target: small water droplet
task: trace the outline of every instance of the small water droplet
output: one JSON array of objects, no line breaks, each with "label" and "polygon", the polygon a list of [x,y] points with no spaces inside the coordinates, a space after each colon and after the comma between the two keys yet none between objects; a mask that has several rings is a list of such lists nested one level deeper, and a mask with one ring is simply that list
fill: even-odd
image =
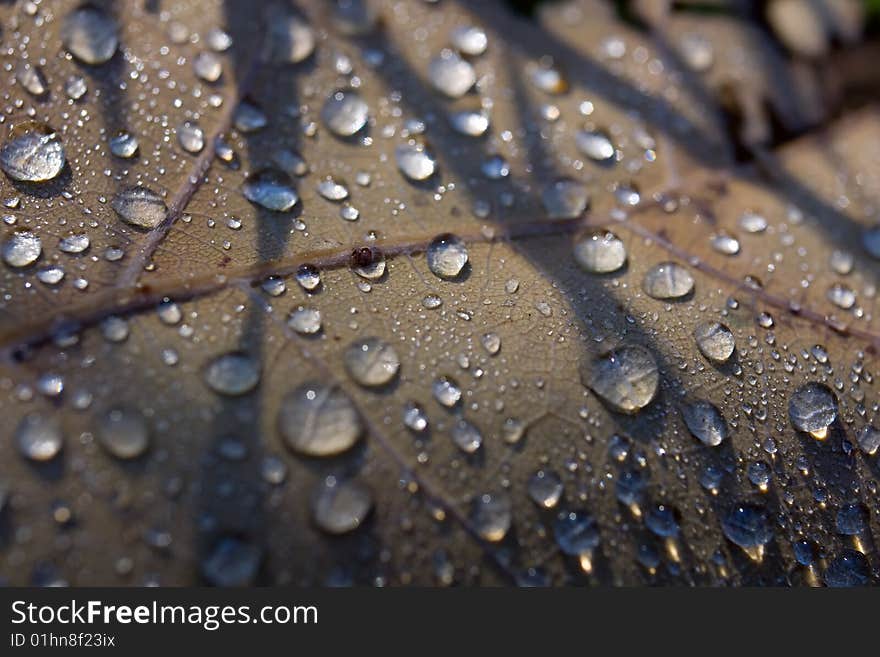
[{"label": "small water droplet", "polygon": [[60,426],[54,418],[37,413],[30,413],[22,418],[17,427],[14,436],[15,442],[21,454],[26,458],[34,461],[43,462],[51,460],[61,451],[63,444],[63,437]]},{"label": "small water droplet", "polygon": [[439,56],[433,59],[429,64],[428,75],[430,81],[437,90],[451,98],[460,98],[472,88],[476,81],[476,74],[471,64],[457,55],[453,50],[444,49]]},{"label": "small water droplet", "polygon": [[656,361],[650,351],[639,345],[632,344],[618,347],[595,359],[588,366],[581,368],[581,380],[616,411],[629,414],[636,413],[649,404],[656,395],[659,385],[659,374]]},{"label": "small water droplet", "polygon": [[343,359],[346,370],[353,380],[364,387],[374,387],[386,385],[396,377],[400,366],[400,359],[394,348],[386,342],[376,337],[370,337],[353,341],[345,351]]},{"label": "small water droplet", "polygon": [[256,387],[260,379],[260,368],[258,362],[249,355],[238,352],[232,352],[215,357],[205,368],[203,374],[205,382],[211,389],[219,394],[230,396],[238,396],[248,393]]},{"label": "small water droplet", "polygon": [[151,189],[140,186],[132,186],[124,189],[115,195],[111,203],[112,208],[122,220],[138,228],[153,229],[160,225],[164,220],[167,214],[167,207],[161,195]]},{"label": "small water droplet", "polygon": [[691,293],[694,287],[694,280],[689,270],[685,267],[674,262],[666,262],[653,266],[645,275],[643,281],[643,288],[648,295],[655,299],[661,300],[678,299]]},{"label": "small water droplet", "polygon": [[247,178],[242,188],[244,195],[249,201],[269,210],[280,212],[288,211],[299,201],[299,197],[287,174],[277,169],[268,168],[260,170]]},{"label": "small water droplet", "polygon": [[364,485],[354,480],[339,480],[335,477],[329,475],[319,485],[313,496],[312,505],[312,512],[315,523],[320,529],[330,534],[337,535],[345,534],[356,530],[365,521],[373,507],[373,499],[369,489]]},{"label": "small water droplet", "polygon": [[597,230],[589,233],[578,239],[574,246],[574,257],[578,265],[584,270],[589,273],[601,274],[612,273],[620,269],[626,262],[627,256],[626,249],[622,241],[614,234],[609,231]]},{"label": "small water droplet", "polygon": [[810,382],[801,386],[794,392],[789,401],[789,416],[796,429],[812,435],[819,440],[827,436],[827,428],[836,420],[838,412],[837,400],[832,391],[822,383]]},{"label": "small water droplet", "polygon": [[721,323],[708,321],[699,324],[694,331],[695,340],[700,351],[708,359],[718,363],[724,363],[731,357],[735,348],[735,339],[729,328]]},{"label": "small water droplet", "polygon": [[426,251],[427,263],[431,272],[442,279],[452,279],[457,278],[468,262],[468,253],[465,243],[455,235],[445,234],[433,239]]},{"label": "small water droplet", "polygon": [[367,104],[356,92],[340,90],[331,95],[325,102],[321,111],[321,118],[328,129],[339,137],[351,137],[362,129],[366,124],[369,118],[369,108]]},{"label": "small water droplet", "polygon": [[139,457],[146,451],[149,445],[149,430],[143,416],[139,411],[128,408],[117,408],[109,411],[99,419],[97,430],[99,442],[114,457],[125,460]]},{"label": "small water droplet", "polygon": [[718,408],[713,404],[705,400],[698,400],[682,404],[681,409],[682,416],[691,434],[706,445],[714,447],[720,445],[726,438],[728,434],[727,423]]}]

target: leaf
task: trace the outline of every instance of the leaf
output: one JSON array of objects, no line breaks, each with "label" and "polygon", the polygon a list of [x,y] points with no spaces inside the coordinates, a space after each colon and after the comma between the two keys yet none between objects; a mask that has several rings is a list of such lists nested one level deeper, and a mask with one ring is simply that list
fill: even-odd
[{"label": "leaf", "polygon": [[[319,584],[843,583],[870,579],[877,506],[877,458],[869,455],[876,404],[873,364],[879,337],[874,319],[877,112],[870,107],[774,151],[765,97],[791,133],[825,117],[823,103],[792,102],[811,85],[756,28],[730,29],[731,18],[676,15],[650,29],[625,24],[602,2],[550,4],[531,22],[494,3],[304,3],[258,6],[243,2],[99,4],[119,27],[119,48],[108,62],[89,66],[65,54],[63,26],[75,3],[2,6],[7,72],[26,60],[46,77],[48,92],[35,98],[9,73],[5,124],[36,120],[56,130],[68,163],[49,183],[2,181],[7,216],[2,249],[18,266],[4,266],[0,336],[6,439],[0,448],[3,525],[0,574],[12,583]],[[710,34],[716,62],[705,71],[688,71],[678,47],[690,33]],[[114,156],[109,141],[122,130],[138,139],[135,158]],[[490,127],[482,137],[461,134],[451,117],[468,111],[473,133],[487,115]],[[481,51],[480,32],[453,32],[469,25],[486,31],[486,52],[457,59],[443,48]],[[69,76],[81,76],[89,90],[76,100],[63,91]],[[321,277],[310,291],[296,281],[306,264]],[[737,54],[761,62],[731,69]],[[745,120],[730,137],[731,112]]]}]

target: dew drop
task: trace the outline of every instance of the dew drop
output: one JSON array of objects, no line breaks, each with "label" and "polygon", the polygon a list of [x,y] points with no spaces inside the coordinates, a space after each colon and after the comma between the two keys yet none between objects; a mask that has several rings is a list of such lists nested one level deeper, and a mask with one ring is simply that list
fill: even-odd
[{"label": "dew drop", "polygon": [[297,270],[295,277],[299,285],[305,290],[310,292],[316,290],[321,284],[320,272],[315,266],[308,264],[302,264]]},{"label": "dew drop", "polygon": [[659,384],[659,375],[657,363],[650,351],[639,345],[632,344],[619,347],[593,360],[590,365],[581,369],[581,380],[616,411],[629,414],[638,412],[650,403],[656,395]]},{"label": "dew drop", "polygon": [[304,335],[314,335],[321,331],[322,327],[322,319],[320,311],[316,309],[301,306],[290,313],[288,320],[288,326],[297,333]]},{"label": "dew drop", "polygon": [[479,137],[486,133],[489,127],[490,123],[488,116],[482,112],[473,110],[464,110],[450,114],[450,122],[453,128],[458,132],[464,135],[474,137]]},{"label": "dew drop", "polygon": [[476,26],[463,26],[465,25],[454,28],[450,36],[450,40],[454,48],[464,55],[477,56],[483,54],[487,48],[488,44],[488,37],[483,29]]},{"label": "dew drop", "polygon": [[555,508],[561,498],[564,489],[562,481],[558,474],[552,471],[539,470],[529,479],[528,486],[528,493],[533,502],[542,508],[549,509]]},{"label": "dew drop", "polygon": [[585,271],[589,273],[602,274],[611,273],[620,269],[626,262],[627,256],[624,244],[615,234],[604,230],[596,230],[581,237],[574,245],[574,258],[578,265]]},{"label": "dew drop", "polygon": [[213,391],[223,395],[232,396],[238,396],[248,393],[256,387],[260,379],[260,368],[258,363],[252,356],[239,352],[231,352],[217,357],[207,364],[203,373],[205,382]]},{"label": "dew drop", "polygon": [[744,550],[756,560],[760,560],[764,547],[772,538],[772,530],[766,509],[762,507],[750,504],[737,504],[721,520],[722,530],[726,538]]},{"label": "dew drop", "polygon": [[124,189],[116,194],[111,202],[111,206],[122,220],[138,228],[151,229],[155,228],[163,222],[167,214],[167,207],[161,195],[149,188],[138,186],[134,186]]},{"label": "dew drop", "polygon": [[428,418],[423,408],[417,402],[408,402],[404,405],[403,412],[403,423],[407,428],[416,433],[423,433],[428,429],[429,423]]},{"label": "dew drop", "polygon": [[187,121],[182,124],[177,130],[177,135],[178,141],[183,149],[189,153],[196,154],[202,151],[205,145],[205,138],[203,130],[195,123]]},{"label": "dew drop", "polygon": [[796,389],[789,401],[789,416],[794,427],[800,431],[810,434],[817,439],[824,439],[827,435],[828,428],[837,418],[838,411],[837,400],[832,391],[822,383],[810,382]]},{"label": "dew drop", "polygon": [[576,134],[575,139],[576,145],[581,152],[592,160],[601,163],[607,162],[615,157],[615,148],[609,137],[604,132],[596,131],[581,131]]},{"label": "dew drop", "polygon": [[694,331],[694,335],[698,348],[703,355],[710,360],[719,363],[724,363],[731,357],[735,348],[735,339],[730,329],[722,323],[708,321],[699,324]]},{"label": "dew drop", "polygon": [[427,249],[426,254],[428,266],[431,272],[441,279],[454,279],[461,273],[468,261],[468,253],[465,243],[455,235],[445,234],[433,239]]},{"label": "dew drop", "polygon": [[674,262],[665,262],[654,266],[645,275],[643,281],[643,288],[648,295],[657,300],[678,299],[690,294],[694,287],[694,280],[689,270],[685,267]]},{"label": "dew drop", "polygon": [[369,108],[367,104],[356,92],[339,90],[332,95],[325,101],[321,111],[321,120],[331,132],[340,137],[351,137],[362,129],[367,123],[369,116]]},{"label": "dew drop", "polygon": [[584,185],[571,179],[561,179],[547,185],[542,192],[542,202],[548,218],[555,220],[574,219],[580,216],[586,210],[590,199],[588,191]]},{"label": "dew drop", "polygon": [[559,514],[554,524],[554,536],[557,544],[562,552],[567,555],[582,558],[586,557],[589,564],[589,558],[598,546],[601,540],[598,526],[594,518],[587,511],[572,511]]},{"label": "dew drop", "polygon": [[405,177],[413,181],[422,181],[427,179],[435,173],[436,169],[436,161],[433,155],[427,151],[423,144],[414,142],[409,143],[398,146],[395,151],[397,165],[399,169]]},{"label": "dew drop", "polygon": [[450,377],[442,376],[435,381],[432,385],[432,392],[434,397],[439,403],[445,407],[450,408],[454,407],[460,400],[462,396],[462,392],[457,382]]},{"label": "dew drop", "polygon": [[253,203],[269,210],[280,212],[288,211],[298,202],[299,197],[292,185],[288,175],[276,169],[268,168],[259,171],[248,177],[242,188],[244,196]]},{"label": "dew drop", "polygon": [[866,425],[859,430],[857,434],[857,441],[860,448],[865,454],[872,456],[876,454],[880,448],[880,430],[871,425]]},{"label": "dew drop", "polygon": [[304,384],[287,394],[282,401],[278,418],[279,430],[287,446],[293,451],[307,456],[320,457],[332,456],[346,451],[355,445],[363,433],[362,421],[352,401],[345,392],[336,387],[313,382]]},{"label": "dew drop", "polygon": [[195,74],[201,79],[207,82],[216,82],[221,77],[223,70],[222,61],[220,57],[213,52],[202,52],[197,54],[193,61],[193,66]]},{"label": "dew drop", "polygon": [[42,252],[42,243],[40,238],[35,233],[25,230],[15,232],[5,241],[0,248],[3,260],[8,266],[16,268],[26,267],[36,262]]},{"label": "dew drop", "polygon": [[44,462],[52,460],[61,451],[63,444],[63,437],[60,425],[55,419],[36,413],[30,413],[22,418],[17,427],[14,436],[15,442],[21,454],[26,458],[33,461]]},{"label": "dew drop", "polygon": [[504,539],[512,524],[512,508],[510,500],[505,494],[483,494],[473,499],[470,518],[474,528],[482,539],[489,542],[498,542]]},{"label": "dew drop", "polygon": [[457,55],[452,50],[444,49],[441,54],[430,62],[428,72],[429,80],[436,89],[450,98],[460,98],[472,88],[476,81],[476,74],[471,64]]},{"label": "dew drop", "polygon": [[343,361],[347,372],[356,383],[366,387],[374,387],[386,385],[396,377],[400,367],[400,360],[398,354],[391,345],[377,337],[370,337],[353,341],[345,351]]},{"label": "dew drop", "polygon": [[75,58],[88,65],[100,65],[110,60],[116,52],[118,45],[117,27],[114,19],[102,10],[90,5],[84,5],[67,15],[62,26],[61,36],[65,49],[72,54]]},{"label": "dew drop", "polygon": [[710,402],[703,400],[697,400],[690,403],[684,403],[681,407],[681,414],[691,434],[707,446],[718,446],[725,440],[728,434],[727,423],[718,408]]},{"label": "dew drop", "polygon": [[114,457],[125,460],[139,457],[147,450],[150,441],[148,428],[145,420],[140,411],[127,408],[117,408],[109,411],[100,418],[97,429],[98,439],[102,446]]},{"label": "dew drop", "polygon": [[293,64],[299,63],[305,60],[314,52],[316,41],[314,32],[309,24],[298,16],[284,12],[282,8],[281,10],[270,11],[270,17],[268,29],[268,57],[272,62],[282,64],[286,63]]},{"label": "dew drop", "polygon": [[316,525],[323,531],[333,535],[342,535],[356,530],[365,521],[373,507],[373,499],[370,490],[364,485],[354,480],[345,480],[341,481],[332,476],[328,476],[319,485],[313,496],[312,505],[312,515]]},{"label": "dew drop", "polygon": [[13,180],[27,182],[44,182],[53,179],[59,175],[65,166],[66,160],[64,149],[58,136],[48,125],[34,121],[29,121],[16,125],[10,132],[9,138],[0,148],[0,168]]},{"label": "dew drop", "polygon": [[139,148],[139,143],[136,137],[129,133],[123,131],[111,138],[109,142],[111,153],[116,156],[121,158],[128,159],[134,157]]}]

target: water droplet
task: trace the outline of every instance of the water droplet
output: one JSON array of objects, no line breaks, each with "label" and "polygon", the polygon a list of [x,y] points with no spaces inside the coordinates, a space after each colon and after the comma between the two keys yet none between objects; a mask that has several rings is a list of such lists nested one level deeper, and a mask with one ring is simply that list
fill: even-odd
[{"label": "water droplet", "polygon": [[871,582],[871,569],[870,564],[866,556],[860,552],[847,548],[830,562],[824,574],[824,583],[830,587],[861,587]]},{"label": "water droplet", "polygon": [[117,27],[114,19],[102,10],[90,5],[84,5],[67,15],[62,26],[61,36],[65,49],[72,54],[75,58],[88,65],[97,65],[102,64],[110,60],[116,52],[118,45]]},{"label": "water droplet", "polygon": [[88,87],[85,79],[80,76],[70,76],[65,83],[65,92],[70,100],[79,100],[85,95],[88,90]]},{"label": "water droplet", "polygon": [[297,269],[296,276],[297,283],[306,291],[315,291],[321,284],[320,272],[315,266],[308,264],[303,264]]},{"label": "water droplet", "polygon": [[182,317],[182,312],[178,304],[170,300],[166,299],[158,304],[157,309],[157,313],[161,321],[167,325],[175,325],[181,321]]},{"label": "water droplet", "polygon": [[435,381],[432,385],[432,393],[436,400],[442,405],[448,408],[452,408],[460,401],[462,394],[461,389],[456,381],[450,377],[442,376]]},{"label": "water droplet", "polygon": [[737,504],[721,519],[721,528],[726,538],[746,551],[753,559],[760,560],[764,547],[772,538],[772,530],[766,509],[762,507],[750,504]]},{"label": "water droplet", "polygon": [[627,256],[624,244],[617,236],[609,231],[601,230],[596,230],[585,235],[576,242],[574,248],[574,257],[578,265],[588,273],[603,274],[612,273],[620,269],[626,262]]},{"label": "water droplet", "polygon": [[575,143],[579,150],[585,155],[594,161],[602,163],[607,162],[614,158],[616,150],[610,139],[605,133],[598,131],[579,131],[575,137]]},{"label": "water droplet", "polygon": [[400,367],[400,360],[398,354],[392,346],[379,338],[369,337],[352,342],[346,350],[343,357],[345,368],[353,380],[362,386],[373,387],[385,385],[392,381],[396,376]]},{"label": "water droplet", "polygon": [[659,374],[656,361],[650,351],[639,345],[622,345],[593,360],[589,366],[582,368],[581,373],[582,382],[590,388],[616,411],[629,414],[638,412],[652,401],[659,387]]},{"label": "water droplet", "polygon": [[63,437],[60,426],[54,418],[35,413],[31,413],[23,417],[16,428],[14,436],[15,442],[21,454],[26,458],[34,461],[43,462],[53,460],[63,447]]},{"label": "water droplet", "polygon": [[26,91],[36,97],[40,97],[47,93],[48,89],[48,83],[44,73],[39,66],[34,66],[27,62],[23,62],[16,68],[16,79]]},{"label": "water droplet", "polygon": [[36,274],[38,280],[47,285],[56,285],[62,281],[65,275],[64,269],[56,265],[49,265],[38,270]]},{"label": "water droplet", "polygon": [[109,143],[111,152],[115,156],[126,159],[134,157],[137,152],[139,147],[139,143],[136,137],[129,133],[124,131],[111,138]]},{"label": "water droplet", "polygon": [[501,337],[495,333],[486,333],[481,336],[481,343],[483,347],[489,355],[494,355],[498,354],[501,348]]},{"label": "water droplet", "polygon": [[129,337],[129,329],[128,322],[124,319],[120,317],[110,316],[101,322],[100,326],[103,337],[110,342],[123,342]]},{"label": "water droplet", "polygon": [[127,188],[116,194],[111,203],[112,207],[119,217],[128,223],[138,228],[149,229],[155,228],[163,222],[167,214],[167,207],[161,195],[147,187],[136,186]]},{"label": "water droplet", "polygon": [[203,130],[195,123],[187,121],[182,124],[177,130],[178,141],[183,149],[188,152],[194,154],[201,152],[205,144],[205,138]]},{"label": "water droplet", "polygon": [[578,217],[586,210],[590,199],[588,191],[584,185],[571,179],[560,179],[546,186],[542,193],[542,202],[548,218],[555,220],[574,219]]},{"label": "water droplet", "polygon": [[219,394],[231,396],[238,396],[248,393],[256,387],[260,379],[260,369],[259,364],[252,356],[239,352],[231,352],[217,357],[208,363],[203,372],[205,382],[211,389]]},{"label": "water droplet", "polygon": [[483,437],[478,427],[466,420],[462,419],[457,419],[452,426],[451,435],[452,439],[459,449],[468,454],[473,454],[482,446]]},{"label": "water droplet", "polygon": [[314,32],[309,24],[298,16],[288,13],[284,9],[274,8],[270,12],[270,17],[268,23],[268,58],[275,63],[287,63],[294,64],[304,61],[314,52],[316,40]]},{"label": "water droplet", "polygon": [[654,266],[646,273],[643,282],[643,288],[648,295],[655,299],[661,300],[678,299],[691,293],[694,287],[694,280],[689,270],[685,267],[674,262],[665,262]]},{"label": "water droplet", "polygon": [[316,309],[300,306],[291,313],[288,319],[288,326],[296,332],[303,335],[313,335],[321,331],[322,327],[322,320],[320,311]]},{"label": "water droplet", "polygon": [[427,430],[429,423],[428,418],[423,408],[417,402],[408,402],[404,405],[403,412],[403,422],[405,426],[414,432],[421,433]]},{"label": "water droplet", "polygon": [[880,430],[871,425],[866,425],[857,433],[857,441],[860,448],[865,454],[872,455],[876,455],[880,446]]},{"label": "water droplet", "polygon": [[363,247],[354,250],[350,259],[353,269],[356,274],[369,281],[373,281],[381,279],[385,272],[386,268],[386,261],[383,253],[377,249],[367,247]]},{"label": "water droplet", "polygon": [[211,584],[218,587],[242,587],[252,585],[257,575],[262,557],[262,550],[257,546],[235,537],[224,537],[218,541],[201,565],[201,572],[205,579]]},{"label": "water droplet", "polygon": [[14,232],[6,241],[4,241],[1,248],[3,260],[8,266],[18,268],[25,267],[30,265],[37,261],[42,252],[42,243],[40,238],[35,234],[26,230]]},{"label": "water droplet", "polygon": [[317,188],[318,193],[325,199],[336,202],[341,201],[349,197],[349,193],[348,188],[343,184],[329,176],[319,181]]},{"label": "water droplet", "polygon": [[731,357],[735,348],[735,339],[729,328],[721,323],[708,321],[699,324],[695,329],[694,334],[697,345],[702,354],[708,359],[718,363],[724,363]]},{"label": "water droplet", "polygon": [[233,119],[233,124],[238,131],[245,134],[254,132],[263,128],[268,124],[268,119],[265,113],[257,106],[251,102],[243,101],[237,106]]},{"label": "water droplet", "polygon": [[475,530],[483,540],[490,542],[498,542],[504,539],[511,526],[512,520],[512,510],[510,499],[504,494],[483,494],[473,500],[470,518]]},{"label": "water droplet", "polygon": [[339,481],[336,477],[328,476],[319,484],[312,501],[312,512],[315,523],[322,530],[330,534],[337,535],[348,533],[357,529],[365,521],[373,506],[373,499],[369,489],[364,485],[354,480]]},{"label": "water droplet", "polygon": [[329,130],[340,137],[350,137],[360,131],[366,124],[369,118],[369,108],[367,104],[356,92],[339,90],[332,95],[325,101],[321,111],[321,119]]},{"label": "water droplet", "polygon": [[460,98],[472,88],[476,81],[476,74],[471,64],[457,55],[452,50],[444,49],[439,56],[433,59],[429,64],[428,75],[430,81],[437,90],[452,98]]},{"label": "water droplet", "polygon": [[276,169],[263,169],[248,177],[242,188],[245,197],[253,203],[272,211],[282,212],[290,210],[298,202],[299,197],[292,185],[288,175]]},{"label": "water droplet", "polygon": [[710,68],[714,62],[714,50],[711,42],[707,37],[700,33],[696,32],[691,32],[682,36],[679,42],[680,51],[685,62],[692,70],[699,72],[705,72]]},{"label": "water droplet", "polygon": [[139,411],[127,408],[118,408],[111,410],[100,418],[97,429],[99,442],[114,457],[125,460],[139,457],[146,451],[149,445],[149,430],[143,416]]},{"label": "water droplet", "polygon": [[543,60],[537,64],[534,64],[529,67],[529,77],[531,82],[536,88],[545,93],[556,95],[566,93],[569,88],[569,83],[560,69],[554,66],[550,60]]},{"label": "water droplet", "polygon": [[836,273],[840,275],[848,275],[852,271],[854,264],[854,258],[852,254],[848,252],[839,250],[834,250],[831,255],[829,261],[830,268]]},{"label": "water droplet", "polygon": [[355,445],[363,433],[363,425],[354,403],[345,392],[336,387],[314,382],[304,384],[287,394],[281,404],[278,419],[279,430],[288,447],[294,451],[308,456],[319,457],[332,456],[346,451]]},{"label": "water droplet", "polygon": [[436,170],[436,161],[432,154],[426,150],[424,144],[413,142],[396,147],[395,153],[398,169],[409,179],[415,181],[421,181],[425,180],[434,174]]},{"label": "water droplet", "polygon": [[552,509],[556,506],[561,498],[564,489],[563,484],[558,474],[552,471],[539,470],[529,479],[528,486],[528,493],[531,499],[539,506],[546,509]]},{"label": "water droplet", "polygon": [[739,221],[740,226],[746,233],[759,233],[765,231],[768,225],[766,218],[758,213],[747,211],[740,216]]},{"label": "water droplet", "polygon": [[473,110],[464,110],[450,114],[450,122],[453,128],[458,132],[467,136],[476,137],[482,136],[488,130],[490,123],[488,116],[482,112]]},{"label": "water droplet", "polygon": [[856,299],[856,294],[850,287],[840,283],[836,283],[830,287],[827,294],[827,298],[834,304],[839,307],[846,310],[851,308],[855,305]]},{"label": "water droplet", "polygon": [[445,234],[433,239],[427,249],[426,254],[428,266],[431,272],[442,279],[452,279],[458,277],[468,261],[468,253],[465,243],[455,235]]},{"label": "water droplet", "polygon": [[578,557],[589,557],[598,546],[601,540],[598,526],[591,514],[585,511],[573,511],[560,514],[554,524],[554,533],[555,539],[561,551],[566,555]]},{"label": "water droplet", "polygon": [[706,400],[697,400],[693,402],[681,404],[681,411],[684,421],[692,435],[708,446],[718,446],[725,440],[728,434],[728,429],[724,417],[716,406]]},{"label": "water droplet", "polygon": [[218,55],[212,52],[201,52],[195,56],[193,63],[194,73],[201,79],[207,82],[216,82],[221,76],[223,71],[222,60]]},{"label": "water droplet", "polygon": [[818,439],[824,439],[827,434],[827,429],[836,420],[838,411],[836,398],[831,390],[823,384],[815,382],[810,382],[796,389],[789,401],[789,416],[796,429],[812,435]]},{"label": "water droplet", "polygon": [[486,177],[491,180],[497,180],[508,177],[510,171],[509,164],[501,155],[494,155],[484,162],[481,166],[481,170]]},{"label": "water droplet", "polygon": [[476,26],[457,26],[451,33],[450,40],[454,48],[464,55],[477,56],[483,54],[487,48],[488,44],[488,38],[484,30]]},{"label": "water droplet", "polygon": [[726,255],[737,255],[740,251],[740,241],[735,237],[726,233],[720,233],[712,236],[711,239],[711,245],[713,249],[719,253]]},{"label": "water droplet", "polygon": [[13,180],[28,182],[45,182],[58,176],[64,168],[66,160],[63,146],[56,133],[48,125],[33,121],[29,121],[17,125],[10,132],[9,138],[0,148],[0,168]]}]

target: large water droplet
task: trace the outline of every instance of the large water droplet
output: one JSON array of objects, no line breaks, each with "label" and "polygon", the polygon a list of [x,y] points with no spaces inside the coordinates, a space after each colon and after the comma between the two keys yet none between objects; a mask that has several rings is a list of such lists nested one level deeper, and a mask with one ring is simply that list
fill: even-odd
[{"label": "large water droplet", "polygon": [[652,401],[659,387],[659,374],[656,361],[650,351],[642,346],[633,344],[619,347],[595,359],[586,367],[582,368],[581,375],[582,382],[589,387],[616,411],[629,414],[638,412]]},{"label": "large water droplet", "polygon": [[415,142],[411,142],[398,146],[395,151],[396,160],[399,170],[409,179],[415,181],[421,181],[425,180],[434,174],[436,170],[436,161],[431,153],[427,150],[423,144]]},{"label": "large water droplet", "polygon": [[137,410],[126,408],[118,408],[111,410],[100,418],[97,429],[98,439],[102,446],[113,456],[120,459],[133,459],[142,455],[147,449],[149,445],[149,430],[142,414]]},{"label": "large water droplet", "polygon": [[298,201],[299,197],[292,185],[288,175],[276,169],[268,168],[263,169],[248,177],[242,188],[245,197],[251,202],[270,210],[281,212],[290,210]]},{"label": "large water droplet", "polygon": [[471,110],[464,110],[450,114],[450,123],[456,131],[467,136],[476,137],[482,136],[488,130],[490,123],[488,116],[481,111]]},{"label": "large water droplet", "polygon": [[300,386],[285,396],[281,404],[278,419],[279,430],[288,447],[294,451],[308,456],[323,457],[336,455],[353,447],[362,435],[363,427],[361,419],[353,402],[345,392],[333,386],[312,382]]},{"label": "large water droplet", "polygon": [[45,182],[58,176],[63,169],[66,161],[64,150],[60,140],[56,134],[48,125],[34,121],[17,124],[10,132],[9,138],[0,148],[0,168],[13,180],[28,182]]},{"label": "large water droplet", "polygon": [[31,413],[22,418],[15,431],[14,437],[16,445],[23,456],[34,461],[44,462],[53,459],[60,451],[63,445],[63,437],[60,426],[54,418],[36,413]]},{"label": "large water droplet", "polygon": [[724,363],[731,357],[735,348],[735,339],[729,328],[721,323],[708,321],[699,324],[694,331],[695,340],[700,351],[707,358],[715,362]]},{"label": "large water droplet", "polygon": [[623,242],[614,234],[609,231],[597,230],[582,236],[574,245],[574,257],[579,266],[588,273],[603,274],[615,272],[621,268],[626,263],[627,255]]},{"label": "large water droplet", "polygon": [[510,500],[505,494],[483,494],[473,500],[470,518],[475,530],[484,541],[497,542],[503,540],[510,528],[512,520],[512,510]]},{"label": "large water droplet", "polygon": [[773,538],[772,530],[766,509],[759,506],[748,504],[739,504],[729,511],[721,520],[721,527],[724,534],[729,540],[743,549],[754,559],[759,560],[763,554],[764,546]]},{"label": "large water droplet", "polygon": [[605,133],[598,131],[579,131],[575,137],[575,142],[579,150],[585,155],[594,161],[602,163],[610,161],[615,157],[615,148],[609,137]]},{"label": "large water droplet", "polygon": [[343,359],[346,370],[353,380],[362,386],[371,387],[381,386],[387,384],[394,379],[398,372],[400,365],[399,357],[393,346],[377,337],[369,337],[354,341],[346,350]]},{"label": "large water droplet", "polygon": [[585,186],[579,182],[569,179],[561,179],[551,183],[545,187],[542,193],[542,203],[549,219],[574,219],[580,216],[587,208],[589,201],[589,194]]},{"label": "large water droplet", "polygon": [[530,498],[538,505],[543,508],[548,509],[554,508],[558,504],[563,492],[563,484],[558,474],[552,471],[539,470],[529,479],[528,486],[528,493]]},{"label": "large water droplet", "polygon": [[466,420],[462,419],[457,419],[452,426],[451,434],[452,440],[460,450],[467,454],[473,454],[481,447],[483,439],[482,434],[478,427]]},{"label": "large water droplet", "polygon": [[178,140],[182,148],[186,151],[193,154],[197,154],[204,148],[205,142],[205,136],[203,131],[197,124],[187,121],[182,124],[177,130],[177,134]]},{"label": "large water droplet", "polygon": [[28,266],[36,262],[42,252],[42,246],[41,239],[35,233],[25,230],[15,232],[5,241],[4,241],[0,250],[4,262],[11,267],[19,268]]},{"label": "large water droplet", "polygon": [[84,5],[67,15],[62,26],[61,36],[65,49],[81,62],[91,65],[98,65],[109,61],[115,53],[118,46],[117,26],[113,18],[102,10],[90,5]]},{"label": "large water droplet", "polygon": [[116,156],[127,159],[132,158],[137,152],[139,147],[139,143],[136,137],[129,133],[123,131],[111,138],[109,142],[111,153]]},{"label": "large water droplet", "polygon": [[459,98],[468,92],[476,82],[476,74],[471,64],[450,50],[446,49],[429,63],[428,76],[433,86],[442,93],[452,98]]},{"label": "large water droplet", "polygon": [[145,229],[153,229],[163,222],[167,214],[167,207],[161,195],[147,187],[135,186],[124,189],[113,198],[111,206],[121,219],[134,226]]},{"label": "large water droplet", "polygon": [[723,416],[717,407],[705,400],[695,400],[697,401],[682,404],[681,411],[684,421],[692,435],[708,446],[719,446],[728,435],[728,428]]},{"label": "large water droplet", "polygon": [[234,396],[246,394],[255,388],[260,380],[260,365],[252,356],[239,352],[232,352],[215,357],[205,368],[203,374],[205,382],[211,389],[219,394]]},{"label": "large water droplet", "polygon": [[312,501],[312,512],[315,523],[322,530],[330,534],[339,535],[351,532],[359,528],[369,514],[373,506],[373,500],[370,490],[364,485],[354,480],[339,481],[336,477],[328,476],[319,484]]},{"label": "large water droplet", "polygon": [[828,427],[835,421],[838,411],[837,400],[832,391],[822,383],[810,382],[796,389],[789,401],[789,416],[796,429],[810,434],[819,440],[826,437]]},{"label": "large water droplet", "polygon": [[442,279],[452,279],[458,276],[468,262],[468,253],[465,243],[455,235],[445,234],[433,239],[426,252],[428,266],[431,272]]},{"label": "large water droplet", "polygon": [[436,400],[442,405],[448,408],[452,408],[460,401],[462,394],[461,389],[456,381],[450,377],[442,376],[435,381],[432,385],[432,393]]},{"label": "large water droplet", "polygon": [[340,137],[349,137],[355,134],[365,126],[369,117],[369,108],[367,104],[356,92],[339,90],[332,95],[325,101],[321,111],[322,120],[329,130]]},{"label": "large water droplet", "polygon": [[282,9],[276,9],[270,12],[268,35],[268,58],[275,63],[298,63],[303,61],[311,55],[315,48],[315,35],[310,25],[300,17],[286,12]]},{"label": "large water droplet", "polygon": [[678,299],[689,294],[694,289],[694,280],[689,270],[685,267],[674,262],[665,262],[654,266],[645,275],[643,281],[643,288],[648,295],[659,300]]},{"label": "large water droplet", "polygon": [[464,55],[477,56],[485,52],[488,45],[488,38],[485,31],[481,28],[476,26],[461,25],[451,31],[450,40],[454,48]]}]

